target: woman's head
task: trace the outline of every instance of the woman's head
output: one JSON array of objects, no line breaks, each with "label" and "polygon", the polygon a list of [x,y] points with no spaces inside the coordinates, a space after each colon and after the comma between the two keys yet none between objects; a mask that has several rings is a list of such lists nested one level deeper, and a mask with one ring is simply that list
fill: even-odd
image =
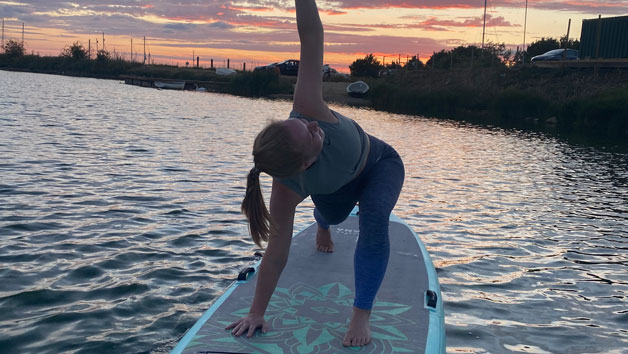
[{"label": "woman's head", "polygon": [[292,118],[284,121],[273,121],[258,134],[254,142],[253,153],[255,166],[261,171],[275,177],[285,178],[298,174],[315,162],[322,149],[324,133],[319,127],[316,121]]},{"label": "woman's head", "polygon": [[261,247],[261,241],[267,241],[271,226],[269,213],[264,202],[259,179],[259,173],[264,172],[274,177],[283,178],[293,176],[303,171],[315,162],[322,149],[322,144],[324,137],[324,132],[319,128],[317,123],[299,119],[289,119],[285,121],[273,121],[258,134],[254,142],[253,153],[255,166],[249,173],[247,180],[247,191],[241,207],[248,220],[252,237],[256,244]]},{"label": "woman's head", "polygon": [[284,178],[297,174],[302,163],[303,163],[304,155],[298,143],[298,140],[293,137],[289,128],[285,123],[287,121],[273,121],[264,128],[256,137],[253,146],[253,153],[255,167],[264,172],[274,177]]}]

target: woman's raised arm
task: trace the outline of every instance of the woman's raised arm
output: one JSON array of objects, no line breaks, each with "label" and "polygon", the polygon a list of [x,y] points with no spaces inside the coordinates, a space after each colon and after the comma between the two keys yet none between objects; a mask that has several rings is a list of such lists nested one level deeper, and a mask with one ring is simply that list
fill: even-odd
[{"label": "woman's raised arm", "polygon": [[301,47],[299,68],[297,82],[295,90],[293,107],[295,111],[317,120],[334,122],[337,120],[330,111],[323,99],[322,86],[322,73],[324,49],[324,31],[315,0],[295,0],[297,24]]}]

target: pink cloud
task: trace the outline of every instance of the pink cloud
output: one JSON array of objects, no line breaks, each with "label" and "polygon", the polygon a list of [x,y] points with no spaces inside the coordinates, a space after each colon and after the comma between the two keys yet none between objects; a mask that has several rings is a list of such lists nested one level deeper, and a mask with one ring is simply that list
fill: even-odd
[{"label": "pink cloud", "polygon": [[[376,9],[393,8],[416,9],[437,9],[460,8],[483,8],[484,2],[477,0],[427,0],[423,1],[415,0],[389,0],[385,1],[373,0],[339,0],[340,8],[347,10],[350,9]],[[603,12],[610,15],[615,14],[625,14],[628,7],[628,0],[608,0],[604,1],[592,0],[530,0],[528,4],[529,8],[570,11],[586,13],[592,13]],[[520,8],[524,7],[525,2],[518,0],[493,0],[490,5],[494,8],[499,7],[516,8]]]},{"label": "pink cloud", "polygon": [[[474,28],[483,26],[483,16],[478,16],[480,17],[468,18],[461,21],[453,20],[442,20],[435,18],[431,18],[421,22],[416,25],[417,28],[436,30],[443,30],[449,27],[463,27]],[[520,27],[520,24],[512,24],[501,16],[497,17],[487,14],[487,18],[486,25],[490,27]]]}]

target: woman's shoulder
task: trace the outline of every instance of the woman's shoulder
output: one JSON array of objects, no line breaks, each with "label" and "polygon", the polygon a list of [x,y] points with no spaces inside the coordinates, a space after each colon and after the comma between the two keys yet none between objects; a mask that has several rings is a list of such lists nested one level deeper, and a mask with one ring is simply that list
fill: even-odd
[{"label": "woman's shoulder", "polygon": [[290,114],[290,118],[303,118],[312,121],[322,122],[329,123],[333,124],[338,122],[338,119],[332,110],[329,109],[326,105],[318,109],[306,109],[295,105],[292,110]]}]

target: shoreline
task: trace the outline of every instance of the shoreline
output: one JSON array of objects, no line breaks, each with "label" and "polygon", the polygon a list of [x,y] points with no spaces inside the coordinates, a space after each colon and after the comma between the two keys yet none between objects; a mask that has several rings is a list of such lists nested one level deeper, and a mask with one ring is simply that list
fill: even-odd
[{"label": "shoreline", "polygon": [[[326,102],[353,107],[363,107],[379,111],[463,122],[486,127],[495,127],[540,133],[572,143],[623,149],[628,148],[628,70],[615,70],[599,76],[580,70],[559,70],[532,68],[517,69],[449,70],[420,70],[416,72],[401,72],[379,79],[352,78],[348,81],[323,81],[323,95]],[[107,67],[82,68],[71,70],[51,70],[49,64],[46,70],[36,69],[34,64],[17,67],[2,63],[0,55],[0,70],[117,80],[123,81],[125,76],[139,76],[154,80],[159,79],[190,81],[198,83],[209,91],[245,97],[264,97],[270,99],[291,100],[296,77],[279,76],[271,73],[243,72],[230,76],[217,76],[214,71],[206,69],[151,66],[117,67],[113,70]],[[361,79],[369,84],[370,90],[365,98],[353,98],[346,93],[346,85]],[[107,63],[113,66],[127,63]]]},{"label": "shoreline", "polygon": [[[349,96],[345,89],[351,82],[333,82],[325,81],[323,84],[323,97],[326,103],[343,105],[351,107],[363,107],[372,108],[372,104],[367,98],[358,98]],[[288,94],[284,93],[282,94],[271,94],[266,97],[270,99],[274,99],[292,101],[293,99],[293,94]]]}]

